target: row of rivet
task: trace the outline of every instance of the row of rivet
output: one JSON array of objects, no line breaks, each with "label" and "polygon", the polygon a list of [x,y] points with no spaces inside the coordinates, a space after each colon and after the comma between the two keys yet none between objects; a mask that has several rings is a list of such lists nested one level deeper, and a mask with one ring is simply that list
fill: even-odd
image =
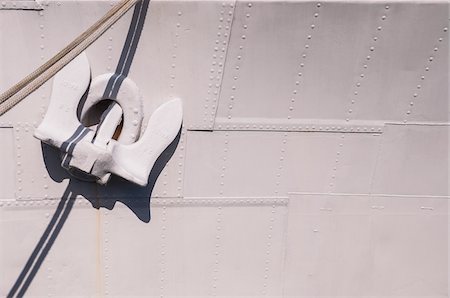
[{"label": "row of rivet", "polygon": [[405,113],[403,123],[407,123],[412,111],[414,105],[416,100],[418,99],[420,90],[422,89],[422,85],[425,79],[425,77],[426,73],[430,71],[432,64],[439,49],[438,44],[442,43],[444,39],[447,35],[448,27],[445,27],[441,30],[443,30],[444,34],[443,36],[438,38],[437,43],[433,48],[432,52],[433,52],[427,59],[427,63],[420,75],[419,82],[415,87],[415,89],[413,92],[411,100],[409,102],[409,107]]},{"label": "row of rivet", "polygon": [[2,1],[1,3],[0,10],[3,9],[12,9],[31,10],[41,10],[43,9],[41,5],[36,1],[23,1],[25,0],[17,1],[12,1],[8,0],[10,1]]},{"label": "row of rivet", "polygon": [[250,12],[252,7],[252,3],[247,3],[244,10],[246,18],[242,26],[239,31],[238,35],[240,36],[239,40],[239,44],[238,53],[235,59],[233,66],[233,83],[231,87],[231,93],[230,97],[228,101],[228,107],[227,118],[230,119],[232,118],[232,109],[235,104],[236,100],[236,90],[238,83],[240,69],[243,63],[243,59],[245,58],[244,51],[244,46],[248,37],[248,26],[250,19]]},{"label": "row of rivet", "polygon": [[[180,32],[182,26],[181,22],[182,22],[183,11],[177,11],[177,19],[173,30],[174,34],[174,42],[172,45],[171,59],[172,59],[170,66],[169,85],[171,94],[170,95],[171,99],[175,97],[174,93],[175,89],[177,74],[177,68],[176,68],[178,52]],[[164,197],[168,195],[168,186],[169,168],[171,163],[170,162],[165,165],[162,175],[162,196]],[[183,163],[182,156],[180,153],[177,163],[178,164],[177,171],[178,172],[177,179],[177,192],[179,197],[181,197],[182,169]],[[159,194],[155,194],[156,198],[160,196]],[[182,141],[180,137],[180,144]],[[180,146],[184,146],[181,143]]]},{"label": "row of rivet", "polygon": [[38,122],[36,121],[32,122],[34,123],[25,122],[23,123],[19,121],[17,122],[8,121],[10,122],[0,122],[0,129],[1,127],[8,128],[22,128],[26,129],[26,128],[30,129],[35,128],[38,126]]},{"label": "row of rivet", "polygon": [[25,177],[25,169],[29,169],[23,166],[23,147],[24,141],[28,138],[32,138],[33,131],[35,126],[27,123],[21,124],[19,123],[14,129],[15,143],[16,147],[15,151],[16,155],[16,198],[19,200],[35,200],[39,199],[43,200],[48,199],[48,176],[46,172],[44,172],[43,177],[43,185],[42,183],[43,191],[43,196],[38,198],[37,197],[33,197],[29,194],[24,194],[24,188],[26,189],[28,188],[23,184],[27,183],[34,184],[37,177],[33,175],[30,177]]},{"label": "row of rivet", "polygon": [[281,147],[280,152],[280,156],[278,162],[278,167],[276,171],[275,170],[276,176],[274,180],[275,180],[275,196],[279,195],[280,185],[280,184],[282,180],[281,176],[284,164],[284,162],[287,146],[287,141],[288,133],[285,132],[283,135]]},{"label": "row of rivet", "polygon": [[226,163],[228,155],[229,145],[229,134],[227,131],[224,136],[225,136],[224,141],[223,149],[222,162],[222,166],[220,171],[219,184],[219,196],[222,197],[224,192],[225,185],[224,181],[225,179],[226,167]]},{"label": "row of rivet", "polygon": [[[170,73],[169,80],[170,84],[169,85],[171,92],[173,92],[175,88],[175,84],[177,76],[176,59],[177,59],[178,51],[178,45],[180,38],[179,38],[181,30],[181,19],[183,15],[183,11],[178,11],[177,14],[177,20],[175,26],[174,31],[173,31],[175,35],[174,42],[172,45],[172,49],[171,58],[172,60],[170,66]],[[171,94],[171,97],[174,98],[174,94]]]},{"label": "row of rivet", "polygon": [[166,232],[167,210],[166,206],[162,206],[162,214],[161,219],[162,223],[161,232],[161,237],[160,258],[160,281],[159,279],[160,285],[160,298],[164,297],[164,295],[166,274]]},{"label": "row of rivet", "polygon": [[[40,87],[42,104],[41,109],[41,117],[44,118],[47,108],[48,99],[47,96],[47,88],[46,84],[45,84]],[[42,43],[41,48],[42,51],[41,56],[41,60],[45,60],[45,53],[44,49],[45,49],[44,43],[45,39],[45,26],[44,22],[45,20],[43,11],[40,11],[39,14],[41,17],[41,21],[42,19],[41,25],[43,26],[40,38],[42,39]],[[49,190],[48,181],[48,177],[47,173],[44,173],[43,176],[44,183],[43,186],[44,199],[48,199],[48,188]],[[34,126],[37,128],[37,125]]]},{"label": "row of rivet", "polygon": [[222,220],[222,207],[218,205],[217,209],[216,218],[216,232],[215,239],[214,256],[214,260],[212,278],[212,287],[211,291],[213,296],[217,296],[217,290],[219,274],[220,254],[220,250],[221,238],[222,234],[221,232],[222,228],[221,224]]},{"label": "row of rivet", "polygon": [[[288,203],[288,199],[260,198],[229,198],[219,197],[217,198],[209,199],[169,198],[160,199],[154,198],[151,199],[150,204],[153,207],[192,207],[190,206],[199,207],[215,207],[219,206],[226,207],[253,206],[268,206],[273,205],[286,206]],[[31,197],[30,199],[18,201],[14,200],[0,200],[0,207],[31,207],[54,206],[58,204],[60,200],[60,197],[43,199],[42,197],[37,198]],[[77,197],[74,204],[80,206],[91,206],[92,204],[87,200],[81,197]],[[144,199],[144,197],[135,197],[136,200],[140,199]]]},{"label": "row of rivet", "polygon": [[[107,65],[106,69],[108,73],[112,71],[113,67],[112,56],[114,42],[113,44],[114,26],[113,24],[112,26],[108,28],[107,32],[109,36],[108,37],[106,45],[107,47],[107,51],[106,52],[108,53],[107,58]],[[112,6],[115,4],[111,0],[110,5]]]},{"label": "row of rivet", "polygon": [[[316,23],[312,22],[310,26],[306,37],[306,41],[303,47],[304,49],[301,55],[301,59],[299,65],[299,70],[294,81],[295,81],[295,85],[290,101],[287,119],[291,119],[294,111],[294,107],[296,100],[298,96],[298,88],[300,88],[300,85],[303,74],[303,70],[305,66],[308,51],[310,47],[310,43],[313,37],[313,32],[316,27]],[[316,3],[316,9],[312,18],[317,19],[319,16],[319,10],[322,6],[321,3]]]},{"label": "row of rivet", "polygon": [[183,189],[184,170],[185,158],[186,131],[183,127],[182,130],[179,144],[178,148],[178,152],[177,173],[177,197],[180,198],[182,197]]},{"label": "row of rivet", "polygon": [[[355,133],[359,132],[364,133],[382,133],[382,127],[380,126],[347,125],[339,126],[320,125],[316,124],[306,125],[286,125],[264,124],[231,124],[225,125],[219,124],[214,130],[238,130],[261,131],[290,131],[297,132],[295,131],[304,132],[350,132]],[[200,130],[202,127],[192,126],[188,128],[191,130]]]},{"label": "row of rivet", "polygon": [[23,179],[22,158],[22,151],[21,136],[21,132],[19,127],[15,127],[14,130],[15,141],[16,147],[16,179],[17,183],[16,187],[17,191],[16,194],[16,198],[20,200],[23,198]]},{"label": "row of rivet", "polygon": [[[40,58],[43,64],[46,55],[45,54],[45,37],[46,39],[45,32],[46,27],[45,22],[44,11],[40,11],[39,14],[40,18],[39,16],[40,40],[41,40],[40,47]],[[46,94],[47,92],[46,87],[47,89],[46,84],[43,84],[39,89],[41,96],[41,108],[40,113],[41,119],[43,119],[45,115],[47,108],[47,98]]]},{"label": "row of rivet", "polygon": [[[281,206],[286,207],[288,204],[288,199],[267,199],[261,200],[255,199],[243,200],[222,200],[224,199],[210,200],[195,199],[190,202],[187,200],[171,200],[169,203],[167,199],[156,200],[154,198],[151,203],[152,207],[160,207],[164,210],[168,207],[189,207],[187,206],[202,207],[208,206],[215,207],[227,207],[252,206],[263,207],[272,206]],[[16,201],[12,200],[8,201],[4,201],[0,200],[0,208],[29,207],[40,207],[47,206],[52,207],[58,205],[61,200],[53,199],[51,200],[26,200]],[[82,198],[77,198],[73,206],[92,206],[89,201]],[[432,206],[428,206],[420,205],[411,210],[435,211],[436,209]],[[372,205],[367,207],[368,208],[376,210],[382,210],[389,211],[389,208],[383,205]],[[321,207],[317,210],[320,212],[333,212],[333,208],[325,207]],[[46,212],[45,214],[45,218],[50,218],[50,213]],[[105,220],[105,226],[108,226],[108,220]],[[166,218],[166,213],[164,212],[162,218]],[[450,197],[441,197],[445,199],[450,199]],[[164,225],[167,220],[163,220]]]},{"label": "row of rivet", "polygon": [[220,12],[217,36],[214,43],[208,87],[207,95],[205,99],[203,125],[201,126],[205,129],[209,129],[213,127],[215,116],[216,113],[222,80],[226,54],[228,46],[234,12],[234,4],[230,3],[228,6],[228,12],[226,12],[227,8],[227,3],[222,3]]},{"label": "row of rivet", "polygon": [[111,268],[110,267],[110,258],[109,237],[109,214],[108,210],[105,210],[104,215],[104,219],[102,228],[104,237],[103,245],[103,249],[104,271],[104,292],[107,297],[109,295],[109,291],[110,281],[109,282]]},{"label": "row of rivet", "polygon": [[[365,73],[368,69],[370,61],[374,60],[372,55],[375,51],[377,43],[379,43],[379,33],[375,33],[371,39],[367,54],[364,59],[361,70],[358,73],[358,77],[354,85],[354,89],[353,89],[349,106],[347,110],[347,114],[346,121],[350,122],[353,111],[354,113],[353,108],[358,98],[359,91],[361,88],[363,81],[366,77]],[[384,8],[385,12],[380,18],[380,24],[376,27],[376,32],[381,32],[383,27],[381,25],[386,21],[387,17],[387,12],[391,6],[385,4]]]},{"label": "row of rivet", "polygon": [[273,258],[271,255],[272,249],[272,238],[274,223],[275,225],[276,209],[277,205],[273,204],[270,209],[271,210],[269,218],[268,229],[267,237],[266,250],[266,256],[264,266],[264,275],[263,286],[262,295],[267,295],[268,292],[267,287],[268,289],[269,276],[270,270],[269,269],[270,263]]},{"label": "row of rivet", "polygon": [[[365,73],[368,70],[369,62],[373,60],[372,56],[376,48],[376,44],[379,43],[379,33],[375,33],[371,39],[369,47],[368,52],[363,63],[354,87],[352,97],[350,101],[348,110],[347,111],[346,121],[350,123],[353,114],[353,110],[358,98],[359,90],[361,89],[362,83],[366,76]],[[344,148],[345,134],[342,134],[337,148],[336,155],[331,174],[330,178],[329,187],[329,193],[335,188],[337,175],[341,157],[341,153]],[[379,21],[382,23],[386,22],[387,16],[386,12],[389,10],[390,6],[386,4],[384,7],[384,12]],[[381,32],[383,27],[379,24],[376,29],[376,32]]]}]

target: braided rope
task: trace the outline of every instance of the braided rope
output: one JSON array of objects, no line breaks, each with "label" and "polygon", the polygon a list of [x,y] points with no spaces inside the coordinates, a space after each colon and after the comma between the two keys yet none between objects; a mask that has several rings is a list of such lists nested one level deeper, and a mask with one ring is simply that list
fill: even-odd
[{"label": "braided rope", "polygon": [[0,95],[0,116],[12,108],[42,85],[95,41],[110,27],[132,7],[138,0],[122,0],[110,10],[99,20],[90,27],[54,56],[19,82]]}]

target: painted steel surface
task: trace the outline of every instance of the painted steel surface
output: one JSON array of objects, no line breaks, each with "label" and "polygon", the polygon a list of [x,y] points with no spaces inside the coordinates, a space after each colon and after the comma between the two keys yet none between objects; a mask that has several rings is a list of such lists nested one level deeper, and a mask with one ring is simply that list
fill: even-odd
[{"label": "painted steel surface", "polygon": [[[176,296],[409,297],[448,297],[449,271],[449,172],[448,37],[449,3],[445,1],[285,1],[151,1],[129,77],[138,85],[145,99],[143,106],[145,124],[157,107],[173,98],[183,98],[184,121],[178,142],[166,151],[150,174],[148,187],[139,187],[113,176],[107,187],[75,180],[60,167],[59,153],[32,137],[49,106],[52,84],[51,80],[0,119],[0,296]],[[103,15],[115,1],[36,1],[1,1],[0,6],[0,90],[5,90],[38,66]],[[86,51],[93,76],[115,72],[133,15],[131,10]]]}]

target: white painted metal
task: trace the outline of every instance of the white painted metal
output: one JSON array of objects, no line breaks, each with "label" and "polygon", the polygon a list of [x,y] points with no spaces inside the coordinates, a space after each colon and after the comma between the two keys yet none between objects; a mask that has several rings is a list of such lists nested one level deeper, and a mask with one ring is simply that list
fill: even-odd
[{"label": "white painted metal", "polygon": [[[50,105],[44,119],[35,132],[35,137],[45,143],[60,149],[64,156],[61,165],[70,171],[74,168],[97,178],[97,183],[106,184],[109,180],[112,173],[145,187],[149,174],[158,157],[175,138],[180,130],[182,122],[182,104],[180,99],[173,99],[165,103],[153,112],[146,129],[137,141],[140,131],[142,119],[142,99],[134,82],[127,78],[123,81],[115,101],[120,108],[114,109],[114,105],[97,129],[100,139],[96,140],[97,134],[83,126],[77,116],[77,110],[84,93],[89,89],[88,95],[79,118],[83,119],[87,111],[103,100],[103,92],[113,74],[100,75],[93,80],[90,89],[90,68],[86,54],[82,53],[59,72],[54,78]],[[123,125],[118,141],[112,139],[114,132],[119,123],[123,111]]]},{"label": "white painted metal", "polygon": [[[34,249],[49,250],[33,274],[26,296],[155,296],[386,297],[449,297],[449,173],[448,37],[449,3],[445,1],[244,1],[152,1],[129,77],[143,93],[144,129],[154,110],[169,99],[183,98],[183,121],[179,144],[166,166],[151,174],[149,186],[142,188],[113,176],[106,187],[73,179],[60,166],[59,153],[32,137],[48,108],[53,82],[49,82],[0,118],[0,296],[8,295]],[[40,10],[0,9],[0,90],[5,90],[47,59],[104,14],[115,1],[39,1]],[[87,50],[93,78],[115,70],[131,19],[131,10]],[[39,240],[49,226],[55,232],[59,221],[61,229],[50,245],[39,245]],[[51,225],[55,212],[58,216],[55,226]]]}]

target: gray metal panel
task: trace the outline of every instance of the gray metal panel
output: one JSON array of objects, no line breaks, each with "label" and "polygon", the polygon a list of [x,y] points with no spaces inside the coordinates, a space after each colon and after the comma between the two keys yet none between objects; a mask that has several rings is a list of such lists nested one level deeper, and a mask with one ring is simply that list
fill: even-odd
[{"label": "gray metal panel", "polygon": [[221,196],[232,197],[275,196],[277,170],[280,160],[280,150],[282,142],[283,133],[266,134],[258,132],[226,132],[218,131],[210,132],[188,131],[188,145],[186,156],[185,183],[185,197],[217,197]]},{"label": "gray metal panel", "polygon": [[[218,121],[234,120],[243,122],[258,119],[274,119],[275,124],[291,119],[307,119],[406,120],[446,121],[448,108],[447,97],[448,59],[448,40],[447,35],[448,3],[433,4],[423,3],[412,5],[405,3],[346,3],[334,2],[322,3],[294,2],[284,6],[281,2],[257,2],[250,6],[243,2],[237,5],[218,113]],[[255,73],[254,69],[265,69]],[[414,105],[412,112],[410,102]]]},{"label": "gray metal panel", "polygon": [[217,196],[286,196],[287,191],[366,193],[370,192],[375,167],[379,150],[380,134],[359,134],[274,132],[268,133],[261,131],[218,131],[210,132],[188,131],[188,148],[186,156],[185,185],[185,196],[190,197]]},{"label": "gray metal panel", "polygon": [[[245,295],[256,296],[266,293],[270,295],[281,295],[281,278],[285,230],[286,201],[282,200],[253,199],[249,200],[225,199],[216,200],[175,200],[167,199],[153,200],[152,211],[154,220],[151,225],[144,225],[130,219],[134,216],[128,210],[118,206],[105,217],[106,222],[104,226],[106,243],[105,270],[107,274],[105,292],[114,296],[142,295],[147,296],[206,296],[217,295],[222,296]],[[132,252],[122,245],[124,241],[133,244]],[[123,279],[124,272],[134,272],[133,278]],[[148,272],[145,274],[137,274],[137,272]],[[136,232],[129,233],[130,229]]]},{"label": "gray metal panel", "polygon": [[449,196],[449,178],[448,174],[449,162],[449,149],[448,145],[449,125],[388,125],[384,134],[373,182],[373,188],[372,193],[387,194],[405,194],[424,195],[445,196]]},{"label": "gray metal panel", "polygon": [[289,217],[288,221],[285,284],[284,294],[299,297],[326,296],[355,296],[360,297],[365,296],[376,297],[386,296],[405,297],[447,297],[448,223],[448,200],[422,197],[373,197],[360,195],[354,196],[292,194],[289,205]]},{"label": "gray metal panel", "polygon": [[[98,264],[97,254],[99,250],[97,241],[98,235],[96,216],[97,211],[88,206],[83,201],[79,201],[77,208],[73,208],[71,215],[65,223],[63,229],[54,245],[49,251],[42,268],[35,273],[34,281],[30,284],[29,293],[35,296],[46,296],[50,294],[61,293],[74,295],[87,296],[96,292],[96,268]],[[21,271],[24,267],[34,248],[39,247],[41,252],[45,251],[45,245],[39,246],[39,241],[58,205],[56,201],[35,202],[21,202],[5,203],[0,208],[1,223],[0,228],[0,238],[3,242],[0,246],[0,256],[2,266],[0,272],[0,296],[6,296],[7,292],[18,278]],[[83,272],[78,275],[74,272]],[[33,259],[38,263],[38,259]]]}]

